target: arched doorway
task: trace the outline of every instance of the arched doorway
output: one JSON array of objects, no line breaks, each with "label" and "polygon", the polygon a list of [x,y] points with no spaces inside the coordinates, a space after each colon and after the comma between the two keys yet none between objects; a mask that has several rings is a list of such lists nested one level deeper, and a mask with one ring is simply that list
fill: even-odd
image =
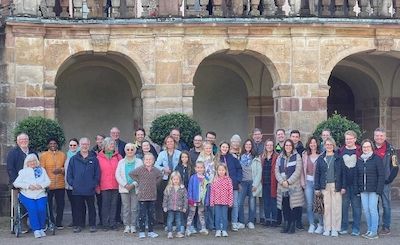
[{"label": "arched doorway", "polygon": [[56,115],[64,130],[67,138],[87,136],[93,138],[96,134],[100,133],[108,135],[111,127],[116,126],[121,130],[121,138],[128,140],[132,137],[134,128],[142,125],[142,105],[140,97],[141,81],[139,72],[130,59],[121,54],[113,53],[102,54],[90,53],[82,53],[69,58],[59,69],[56,80],[57,91],[56,96]]},{"label": "arched doorway", "polygon": [[257,127],[261,129],[265,138],[273,136],[274,126],[274,101],[272,95],[273,79],[270,71],[272,63],[257,53],[249,51],[237,53],[238,52],[223,51],[211,55],[204,59],[199,66],[194,77],[195,93],[194,91],[193,107],[194,117],[200,124],[204,131],[212,130],[218,133],[218,139],[229,140],[233,134],[239,134],[242,139],[246,139],[253,128]]},{"label": "arched doorway", "polygon": [[[400,60],[398,56],[398,52],[382,52],[370,51],[351,55],[340,61],[333,69],[328,83],[331,87],[328,99],[328,116],[336,111],[340,114],[344,115],[358,123],[365,132],[364,137],[372,137],[374,129],[380,126],[385,127],[388,131],[388,137],[392,128],[391,123],[393,118],[388,112],[391,108],[390,101],[396,101],[395,97],[400,95],[400,91],[398,92],[393,91],[394,80],[400,66]],[[392,95],[396,93],[399,95]]]}]

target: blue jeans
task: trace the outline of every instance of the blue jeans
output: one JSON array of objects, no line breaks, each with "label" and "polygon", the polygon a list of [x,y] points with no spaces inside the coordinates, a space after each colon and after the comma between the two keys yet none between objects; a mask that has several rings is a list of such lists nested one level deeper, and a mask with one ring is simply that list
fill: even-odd
[{"label": "blue jeans", "polygon": [[256,206],[255,203],[255,197],[253,197],[252,188],[252,181],[242,181],[241,184],[241,189],[239,201],[239,220],[242,224],[245,221],[244,216],[244,206],[245,198],[248,197],[249,207],[249,215],[248,222],[250,222],[254,223],[255,219]]},{"label": "blue jeans", "polygon": [[206,221],[206,225],[207,229],[214,230],[215,228],[214,214],[215,215],[214,207],[210,206],[206,206],[205,213]]},{"label": "blue jeans", "polygon": [[214,207],[215,213],[215,218],[216,230],[218,230],[227,231],[228,221],[228,217],[227,219],[228,213],[228,206],[224,205],[215,205],[215,209]]},{"label": "blue jeans", "polygon": [[47,197],[43,197],[39,199],[32,199],[25,197],[22,193],[21,195],[20,193],[19,198],[24,207],[27,209],[29,217],[29,222],[32,229],[34,231],[40,230],[45,228],[46,219],[47,203]]},{"label": "blue jeans", "polygon": [[265,221],[276,221],[277,219],[277,200],[276,198],[271,196],[271,188],[270,184],[263,184],[263,193],[262,195],[264,203],[264,211]]},{"label": "blue jeans", "polygon": [[178,231],[182,231],[182,215],[183,213],[179,211],[168,210],[167,219],[167,226],[168,232],[172,232],[173,230],[173,223],[175,220],[175,224],[176,226]]},{"label": "blue jeans", "polygon": [[307,211],[307,218],[310,226],[315,224],[315,217],[317,216],[319,222],[317,223],[322,226],[323,224],[323,216],[318,214],[314,214],[313,210],[314,194],[314,181],[307,180],[306,185],[305,192]]},{"label": "blue jeans", "polygon": [[391,184],[386,184],[388,185],[384,185],[384,187],[383,192],[381,196],[383,209],[383,228],[390,229],[391,221]]},{"label": "blue jeans", "polygon": [[349,222],[348,214],[350,205],[351,204],[353,217],[352,232],[357,233],[361,232],[360,231],[361,215],[361,200],[360,196],[356,194],[356,191],[355,191],[353,186],[350,186],[346,191],[346,192],[342,197],[342,215],[341,226],[341,230],[348,230]]},{"label": "blue jeans", "polygon": [[231,222],[233,223],[237,223],[238,221],[239,204],[239,200],[240,192],[238,190],[234,190],[233,193],[233,205],[231,215]]},{"label": "blue jeans", "polygon": [[361,195],[362,205],[365,215],[367,223],[368,228],[368,232],[369,231],[375,234],[377,233],[378,227],[379,217],[377,208],[378,202],[378,197],[377,193],[373,192],[362,192]]}]

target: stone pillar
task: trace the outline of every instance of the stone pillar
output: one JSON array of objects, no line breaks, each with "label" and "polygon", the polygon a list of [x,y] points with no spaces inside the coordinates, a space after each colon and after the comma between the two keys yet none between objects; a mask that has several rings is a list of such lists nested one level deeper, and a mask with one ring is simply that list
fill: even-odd
[{"label": "stone pillar", "polygon": [[182,15],[180,8],[182,3],[182,0],[159,0],[159,16],[164,16],[166,17],[173,16],[177,17]]},{"label": "stone pillar", "polygon": [[17,15],[35,16],[39,16],[41,15],[39,11],[39,6],[41,2],[41,0],[14,0],[13,2],[15,6],[14,14]]},{"label": "stone pillar", "polygon": [[276,11],[276,15],[280,16],[284,16],[285,14],[285,12],[283,10],[283,5],[285,4],[285,0],[275,0],[276,5],[277,7]]},{"label": "stone pillar", "polygon": [[[209,2],[208,0],[186,0],[187,12],[186,10],[185,15],[190,16],[208,16],[209,14],[206,8]],[[219,3],[223,0],[216,0],[214,4],[214,5],[218,6],[222,5]],[[219,9],[217,9],[217,14],[219,14]],[[218,16],[220,15],[215,15]]]},{"label": "stone pillar", "polygon": [[69,0],[61,0],[60,3],[61,8],[62,10],[60,14],[60,17],[66,18],[70,17],[69,14],[68,10],[69,6]]},{"label": "stone pillar", "polygon": [[145,17],[154,17],[158,16],[158,7],[157,0],[142,0],[142,5],[143,9],[142,16]]},{"label": "stone pillar", "polygon": [[331,16],[331,13],[330,8],[331,0],[321,0],[323,1],[321,2],[322,8],[321,15],[325,17]]},{"label": "stone pillar", "polygon": [[141,95],[143,106],[143,126],[147,132],[150,132],[150,129],[152,121],[156,118],[156,109],[155,111],[156,103],[156,96],[155,85],[143,85],[141,91]]},{"label": "stone pillar", "polygon": [[343,17],[344,15],[344,2],[345,4],[344,0],[336,0],[334,1],[335,7],[334,16],[337,17]]},{"label": "stone pillar", "polygon": [[136,0],[126,0],[126,10],[125,17],[128,18],[132,18],[136,17]]},{"label": "stone pillar", "polygon": [[82,5],[82,0],[73,0],[74,17],[77,18],[83,18]]},{"label": "stone pillar", "polygon": [[358,4],[358,0],[349,0],[348,3],[348,16],[350,17],[354,17],[356,16],[356,12],[353,10],[356,5],[357,2]]},{"label": "stone pillar", "polygon": [[247,99],[248,110],[249,122],[249,126],[248,133],[254,128],[259,128],[262,130],[263,134],[267,138],[274,138],[274,126],[275,122],[274,117],[274,99],[270,96],[252,96]]},{"label": "stone pillar", "polygon": [[223,16],[223,10],[222,6],[223,0],[214,0],[213,5],[213,15],[219,17]]},{"label": "stone pillar", "polygon": [[87,6],[89,10],[88,16],[89,18],[98,17],[102,17],[105,15],[104,11],[104,7],[106,3],[106,0],[87,0]]},{"label": "stone pillar", "polygon": [[277,8],[275,4],[275,1],[273,0],[264,0],[263,5],[264,3],[263,8],[264,6],[263,16],[274,16]]},{"label": "stone pillar", "polygon": [[55,0],[41,0],[40,7],[42,14],[43,17],[55,17],[56,15],[54,11],[55,4]]},{"label": "stone pillar", "polygon": [[[245,3],[245,0],[232,0],[232,12],[234,16],[238,17],[243,16],[243,12]],[[246,3],[247,5],[247,0]]]},{"label": "stone pillar", "polygon": [[259,3],[260,5],[260,0],[251,0],[251,8],[250,15],[253,16],[260,16],[260,11],[258,9]]},{"label": "stone pillar", "polygon": [[137,97],[132,99],[133,117],[133,130],[138,129],[136,128],[142,127],[143,123],[143,116],[142,103],[142,99],[139,97]]},{"label": "stone pillar", "polygon": [[369,15],[368,10],[367,12],[369,1],[370,0],[360,0],[359,2],[360,12],[359,16],[362,17],[368,17]]},{"label": "stone pillar", "polygon": [[393,6],[395,10],[395,14],[394,17],[396,18],[400,18],[400,0],[394,0],[394,6]]}]

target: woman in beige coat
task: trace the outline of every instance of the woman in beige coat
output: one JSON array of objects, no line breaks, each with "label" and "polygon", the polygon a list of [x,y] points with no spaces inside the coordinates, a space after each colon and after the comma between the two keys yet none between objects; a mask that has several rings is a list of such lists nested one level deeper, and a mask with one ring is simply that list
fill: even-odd
[{"label": "woman in beige coat", "polygon": [[275,169],[275,175],[278,182],[277,195],[277,207],[283,211],[284,218],[285,222],[283,226],[282,233],[295,233],[295,221],[300,213],[298,209],[301,209],[304,203],[304,194],[301,185],[301,181],[302,161],[300,156],[295,149],[293,141],[289,139],[284,142],[284,148],[283,150],[277,159]]}]

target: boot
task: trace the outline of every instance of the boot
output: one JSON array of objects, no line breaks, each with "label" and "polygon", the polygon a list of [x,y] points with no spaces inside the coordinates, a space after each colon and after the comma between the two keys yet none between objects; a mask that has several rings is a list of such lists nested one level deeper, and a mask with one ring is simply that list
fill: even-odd
[{"label": "boot", "polygon": [[286,233],[290,234],[294,234],[295,232],[296,227],[295,222],[291,222],[289,226],[288,232]]},{"label": "boot", "polygon": [[282,225],[282,228],[281,233],[288,233],[290,227],[288,226],[290,225],[288,221],[284,221]]}]

